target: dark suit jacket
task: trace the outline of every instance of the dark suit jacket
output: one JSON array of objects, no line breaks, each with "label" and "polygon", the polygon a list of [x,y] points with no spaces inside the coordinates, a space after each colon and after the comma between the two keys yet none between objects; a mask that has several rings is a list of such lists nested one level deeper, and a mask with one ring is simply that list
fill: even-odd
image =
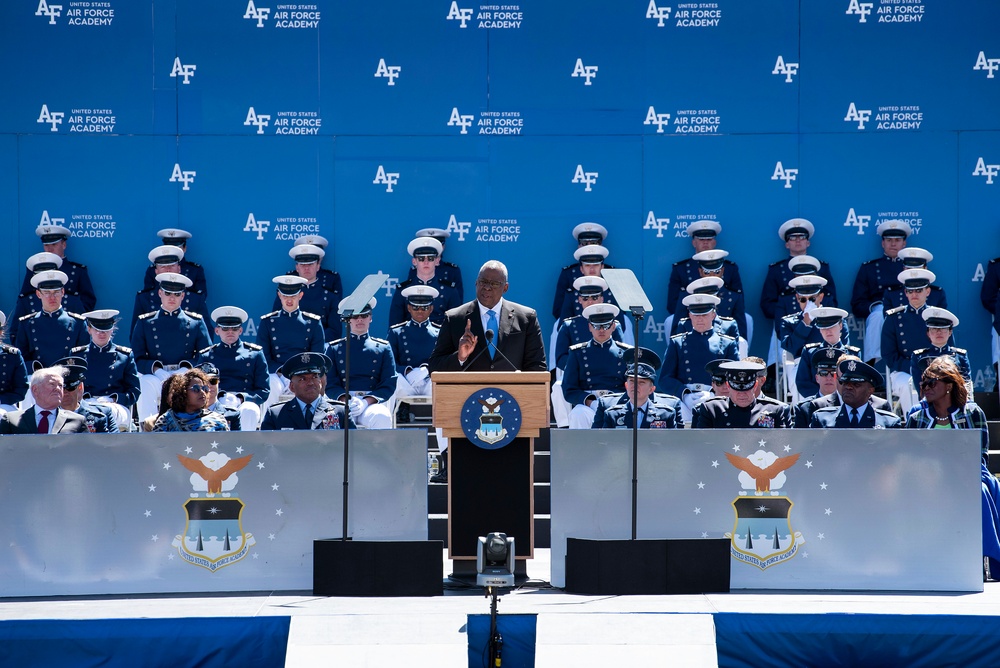
[{"label": "dark suit jacket", "polygon": [[[7,412],[0,420],[0,434],[37,434],[35,406],[23,410]],[[74,412],[59,409],[56,415],[54,424],[51,433],[89,433],[84,417]]]},{"label": "dark suit jacket", "polygon": [[[504,299],[499,320],[499,339],[496,358],[492,360],[486,351],[487,345],[478,303],[474,300],[446,312],[446,319],[441,328],[434,351],[428,361],[430,371],[459,371],[467,369],[474,371],[547,371],[543,339],[535,310]],[[470,319],[471,331],[478,339],[476,346],[464,367],[459,363],[457,354],[459,342]]]},{"label": "dark suit jacket", "polygon": [[[302,430],[342,429],[345,422],[344,403],[333,401],[323,397],[315,411],[311,425],[307,425],[298,401],[294,399],[271,406],[265,415],[260,428],[260,431],[289,429]],[[356,427],[348,415],[347,422],[352,430]]]},{"label": "dark suit jacket", "polygon": [[[628,400],[626,394],[618,395],[611,395],[604,397],[598,401],[592,428],[603,429],[631,429],[634,421],[632,405]],[[670,395],[659,395],[653,394],[650,398],[651,402],[642,422],[639,426],[640,429],[683,429],[684,425],[681,412],[679,399]]]}]

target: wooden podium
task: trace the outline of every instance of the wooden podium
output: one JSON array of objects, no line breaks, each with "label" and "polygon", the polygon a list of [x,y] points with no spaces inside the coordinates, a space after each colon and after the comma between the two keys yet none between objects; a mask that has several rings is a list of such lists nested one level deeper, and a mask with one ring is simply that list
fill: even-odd
[{"label": "wooden podium", "polygon": [[[533,558],[534,538],[533,445],[541,430],[549,427],[549,372],[435,372],[431,375],[433,399],[433,423],[448,439],[448,542],[449,558],[456,560],[476,560],[477,538],[495,530],[515,538],[515,556],[519,559]],[[469,440],[462,426],[462,408],[472,395],[486,388],[497,388],[513,397],[520,409],[521,425],[513,441],[497,449],[486,449]]]}]

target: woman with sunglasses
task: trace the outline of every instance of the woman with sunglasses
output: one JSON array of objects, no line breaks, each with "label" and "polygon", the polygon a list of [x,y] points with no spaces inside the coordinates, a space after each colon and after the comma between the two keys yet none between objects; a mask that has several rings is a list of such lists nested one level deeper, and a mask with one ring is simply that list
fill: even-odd
[{"label": "woman with sunglasses", "polygon": [[230,431],[225,417],[207,409],[210,391],[209,380],[205,373],[196,368],[183,374],[176,385],[171,385],[170,409],[156,419],[152,431],[157,432],[202,431]]},{"label": "woman with sunglasses", "polygon": [[905,428],[928,429],[975,429],[981,432],[981,458],[983,546],[983,554],[988,560],[989,570],[983,572],[991,574],[991,579],[1000,580],[1000,512],[997,507],[1000,496],[1000,484],[988,469],[989,434],[985,415],[981,408],[969,399],[967,387],[958,366],[950,356],[942,356],[933,360],[923,372],[920,384],[920,391],[923,398],[907,419]]}]

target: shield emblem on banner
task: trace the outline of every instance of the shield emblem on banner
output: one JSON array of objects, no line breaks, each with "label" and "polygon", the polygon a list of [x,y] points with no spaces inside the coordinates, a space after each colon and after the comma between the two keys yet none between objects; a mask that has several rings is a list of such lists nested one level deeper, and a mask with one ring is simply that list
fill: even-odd
[{"label": "shield emblem on banner", "polygon": [[189,563],[205,568],[213,572],[238,561],[245,557],[250,547],[256,543],[252,535],[243,531],[241,520],[244,505],[239,498],[191,498],[184,503],[187,519],[184,534],[176,537],[173,543],[181,557]]},{"label": "shield emblem on banner", "polygon": [[801,539],[793,530],[790,521],[790,512],[794,504],[786,496],[740,496],[732,502],[736,517],[731,539],[731,552],[733,557],[745,563],[756,566],[762,570],[791,558],[796,552]]}]

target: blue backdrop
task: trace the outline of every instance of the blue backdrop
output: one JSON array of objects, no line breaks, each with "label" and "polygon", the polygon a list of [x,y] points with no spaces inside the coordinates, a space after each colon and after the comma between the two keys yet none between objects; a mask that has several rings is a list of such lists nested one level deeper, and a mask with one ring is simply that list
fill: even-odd
[{"label": "blue backdrop", "polygon": [[657,309],[642,329],[645,343],[662,350],[667,280],[671,264],[692,254],[684,229],[693,220],[713,217],[724,226],[719,243],[742,268],[748,311],[758,322],[751,352],[764,355],[768,341],[758,304],[767,264],[788,255],[775,231],[788,217],[805,216],[817,226],[810,253],[830,263],[842,302],[847,302],[859,264],[881,253],[875,229],[881,220],[906,217],[918,231],[909,244],[933,251],[932,268],[962,322],[955,339],[970,351],[977,387],[991,386],[989,316],[978,302],[983,266],[1000,252],[998,216],[1000,153],[1000,4],[987,0],[860,0],[666,3],[660,0],[562,3],[479,4],[462,0],[278,3],[268,0],[59,0],[14,0],[0,4],[0,58],[11,66],[0,111],[0,216],[10,240],[0,248],[0,308],[10,314],[28,256],[42,250],[33,230],[44,217],[74,229],[67,256],[90,267],[101,308],[117,308],[128,318],[157,229],[177,226],[193,232],[188,258],[206,266],[210,307],[237,304],[253,314],[249,337],[273,300],[271,277],[292,268],[287,251],[298,234],[319,233],[332,240],[324,265],[340,272],[348,290],[375,270],[390,274],[372,330],[385,333],[388,299],[410,264],[404,248],[421,226],[448,227],[454,232],[444,256],[464,269],[468,299],[479,264],[496,257],[511,268],[511,299],[539,308],[546,331],[553,325],[549,308],[558,270],[573,261],[572,226],[589,219],[608,227],[609,263],[636,271]]}]

